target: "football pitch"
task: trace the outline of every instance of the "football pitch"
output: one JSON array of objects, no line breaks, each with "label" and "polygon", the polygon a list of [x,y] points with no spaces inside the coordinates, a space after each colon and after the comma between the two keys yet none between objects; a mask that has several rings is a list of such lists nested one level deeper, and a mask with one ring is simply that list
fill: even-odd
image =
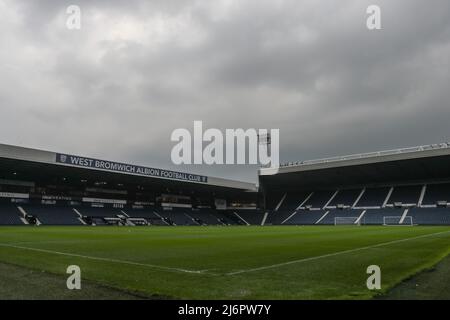
[{"label": "football pitch", "polygon": [[[418,273],[435,265],[450,253],[450,227],[376,227],[336,226],[196,227],[25,227],[0,227],[0,298],[78,298],[85,299],[108,298],[116,299],[151,298],[176,299],[370,299],[384,294],[403,281]],[[81,267],[82,289],[76,292],[66,289],[66,269],[70,264]],[[365,284],[370,275],[366,272],[369,265],[378,265],[381,269],[381,290],[369,290]]]}]

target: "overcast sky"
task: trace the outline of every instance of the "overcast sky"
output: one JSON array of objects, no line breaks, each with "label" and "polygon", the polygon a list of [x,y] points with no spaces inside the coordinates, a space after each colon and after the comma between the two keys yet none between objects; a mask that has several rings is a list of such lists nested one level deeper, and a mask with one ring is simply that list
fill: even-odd
[{"label": "overcast sky", "polygon": [[[178,167],[171,164],[170,152],[174,144],[169,138],[175,128],[192,129],[194,120],[202,120],[207,128],[280,128],[281,161],[293,161],[450,141],[450,2],[446,0],[329,0],[286,1],[278,0],[157,0],[102,1],[98,0],[44,0],[34,1],[0,0],[0,143],[4,143],[166,168],[182,170],[249,181],[256,181],[256,168],[251,166],[196,166]],[[370,31],[366,28],[366,9],[371,3],[381,6],[382,30]],[[68,30],[66,9],[72,3],[82,9],[81,30]]]}]

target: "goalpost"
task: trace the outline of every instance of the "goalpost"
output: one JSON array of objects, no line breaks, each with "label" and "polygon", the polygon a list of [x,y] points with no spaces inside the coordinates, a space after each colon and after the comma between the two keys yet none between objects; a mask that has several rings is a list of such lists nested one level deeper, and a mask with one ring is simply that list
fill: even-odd
[{"label": "goalpost", "polygon": [[335,217],[334,222],[335,226],[338,225],[361,225],[359,218],[360,217]]},{"label": "goalpost", "polygon": [[405,216],[402,222],[402,216],[384,216],[383,219],[383,225],[388,226],[413,226],[413,218],[410,216]]}]

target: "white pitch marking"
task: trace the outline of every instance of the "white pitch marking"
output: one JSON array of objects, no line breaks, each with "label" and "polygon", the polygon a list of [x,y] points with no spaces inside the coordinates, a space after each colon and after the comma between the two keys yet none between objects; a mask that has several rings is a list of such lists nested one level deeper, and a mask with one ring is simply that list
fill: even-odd
[{"label": "white pitch marking", "polygon": [[61,252],[50,250],[34,248],[20,246],[7,244],[1,244],[0,242],[0,246],[13,248],[32,251],[47,253],[59,255],[76,257],[85,259],[101,261],[138,266],[151,268],[158,269],[175,272],[200,274],[204,271],[182,269],[180,268],[167,267],[163,266],[147,264],[129,261],[123,260],[114,259],[97,257]]},{"label": "white pitch marking", "polygon": [[433,236],[448,233],[450,233],[450,231],[446,231],[442,232],[434,233],[415,237],[397,240],[391,241],[369,246],[347,250],[332,253],[319,256],[312,257],[296,260],[286,262],[272,265],[264,266],[256,268],[237,271],[225,274],[229,276],[233,275],[264,270],[269,269],[280,267],[293,264],[305,262],[336,256],[344,254],[351,253],[368,249],[380,247],[412,240]]}]

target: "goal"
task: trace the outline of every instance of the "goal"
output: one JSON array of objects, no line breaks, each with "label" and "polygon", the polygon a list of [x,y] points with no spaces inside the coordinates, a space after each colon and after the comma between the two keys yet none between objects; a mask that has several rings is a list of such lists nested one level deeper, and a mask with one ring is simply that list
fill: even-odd
[{"label": "goal", "polygon": [[402,216],[384,216],[383,219],[383,225],[388,226],[412,226],[413,224],[413,218],[410,216],[405,216],[402,222]]},{"label": "goal", "polygon": [[360,221],[358,218],[360,217],[335,217],[334,222],[335,225],[360,225]]}]

